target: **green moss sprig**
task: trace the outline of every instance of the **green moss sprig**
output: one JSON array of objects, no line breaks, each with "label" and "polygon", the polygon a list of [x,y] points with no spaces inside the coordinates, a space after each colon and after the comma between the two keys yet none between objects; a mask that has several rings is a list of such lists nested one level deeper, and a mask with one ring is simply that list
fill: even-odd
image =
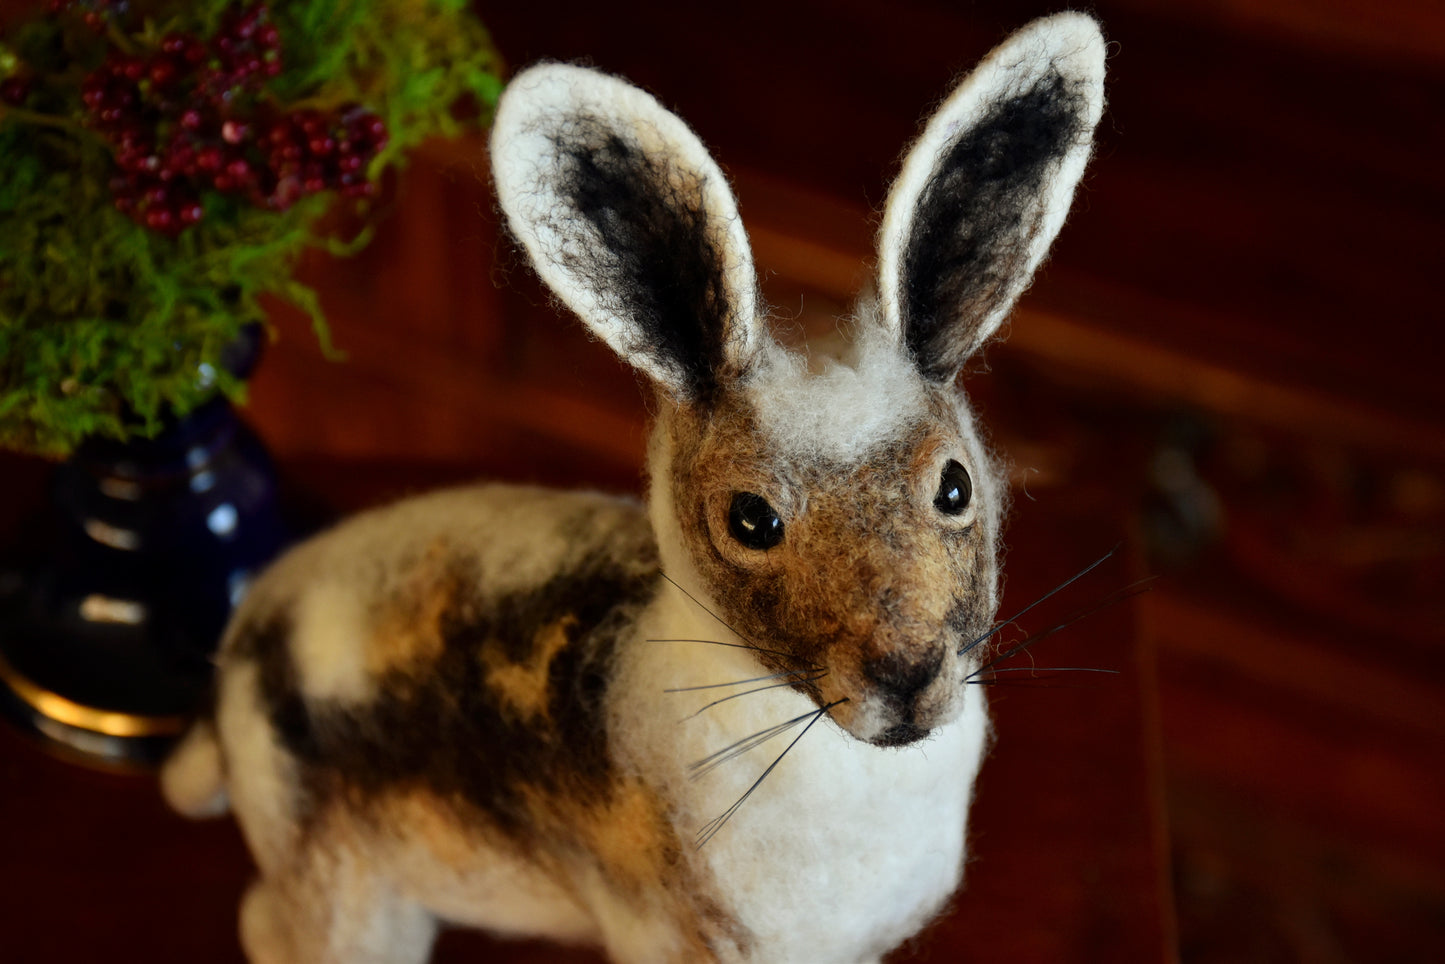
[{"label": "green moss sprig", "polygon": [[[461,0],[296,0],[270,9],[218,0],[142,2],[52,0],[49,10],[0,46],[0,446],[61,457],[87,437],[153,434],[170,414],[182,415],[219,391],[240,399],[245,385],[220,360],[245,326],[267,320],[259,296],[274,293],[305,308],[328,348],[325,320],[315,293],[293,278],[298,258],[310,246],[346,253],[366,241],[328,238],[319,222],[340,197],[367,216],[374,184],[425,137],[450,136],[487,122],[501,88],[501,66],[484,29]],[[195,155],[209,144],[242,167],[206,171]],[[333,159],[349,150],[353,169],[344,172]],[[362,145],[359,124],[382,135]],[[263,40],[276,40],[280,56],[272,55]]]}]

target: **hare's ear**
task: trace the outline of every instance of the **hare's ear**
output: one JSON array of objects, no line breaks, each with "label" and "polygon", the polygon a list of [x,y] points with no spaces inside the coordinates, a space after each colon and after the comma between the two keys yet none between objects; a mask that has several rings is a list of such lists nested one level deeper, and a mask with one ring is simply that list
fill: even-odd
[{"label": "hare's ear", "polygon": [[879,290],[883,324],[891,326],[925,376],[936,381],[952,380],[968,357],[994,333],[1029,282],[1063,222],[1090,151],[1103,103],[1104,43],[1096,22],[1081,14],[1061,14],[1031,22],[994,50],[946,99],[911,150],[889,195],[880,237]]},{"label": "hare's ear", "polygon": [[542,278],[596,335],[676,398],[704,402],[720,384],[745,372],[762,339],[752,258],[732,195],[721,172],[693,132],[646,93],[614,77],[576,66],[549,64],[528,69],[509,84],[498,109],[491,138],[492,163],[498,195],[512,231],[524,246]]}]

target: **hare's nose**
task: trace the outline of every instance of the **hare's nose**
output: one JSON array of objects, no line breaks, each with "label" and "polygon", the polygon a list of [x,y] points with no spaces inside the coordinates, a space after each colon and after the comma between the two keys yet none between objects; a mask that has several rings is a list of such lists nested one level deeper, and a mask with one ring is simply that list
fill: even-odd
[{"label": "hare's nose", "polygon": [[875,683],[891,697],[906,706],[912,703],[920,693],[938,677],[942,667],[943,655],[940,649],[920,657],[899,653],[890,653],[864,662],[863,670],[868,679]]}]

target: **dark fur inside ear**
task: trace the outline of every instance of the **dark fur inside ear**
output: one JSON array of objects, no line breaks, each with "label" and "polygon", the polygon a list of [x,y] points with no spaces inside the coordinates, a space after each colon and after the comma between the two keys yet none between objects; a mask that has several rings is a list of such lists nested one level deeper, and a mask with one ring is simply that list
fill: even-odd
[{"label": "dark fur inside ear", "polygon": [[936,381],[951,379],[978,345],[978,326],[1017,295],[1029,272],[1030,245],[1042,217],[1042,203],[1048,196],[1046,183],[1068,152],[1088,131],[1086,94],[1072,87],[1058,71],[1050,70],[1026,91],[1001,97],[949,147],[921,193],[903,256],[902,322],[906,344],[925,376]]},{"label": "dark fur inside ear", "polygon": [[580,113],[569,120],[554,137],[558,160],[558,195],[572,204],[572,210],[558,212],[558,219],[580,217],[597,233],[595,246],[569,246],[552,257],[601,294],[605,308],[635,323],[641,342],[632,349],[660,359],[663,367],[677,374],[689,399],[705,401],[715,393],[733,306],[728,303],[724,255],[705,208],[702,175],[676,167],[666,157],[652,156],[602,119]]}]

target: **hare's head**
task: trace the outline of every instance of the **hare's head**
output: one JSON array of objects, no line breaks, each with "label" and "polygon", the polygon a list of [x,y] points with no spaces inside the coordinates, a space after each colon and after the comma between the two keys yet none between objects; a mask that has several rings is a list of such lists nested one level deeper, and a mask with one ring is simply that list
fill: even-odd
[{"label": "hare's head", "polygon": [[993,619],[997,598],[996,548],[1005,490],[954,380],[966,360],[996,331],[1043,257],[1064,219],[1102,107],[1103,44],[1095,23],[1080,15],[1062,15],[1035,22],[994,51],[937,109],[892,187],[880,235],[877,292],[845,324],[849,337],[839,350],[804,358],[772,340],[758,297],[748,242],[724,177],[692,132],[648,95],[610,76],[561,64],[532,68],[512,81],[498,113],[492,143],[497,189],[512,228],[545,280],[593,331],[656,384],[661,404],[651,452],[651,503],[666,573],[857,738],[885,746],[910,743],[958,715],[973,654],[959,654]]}]

